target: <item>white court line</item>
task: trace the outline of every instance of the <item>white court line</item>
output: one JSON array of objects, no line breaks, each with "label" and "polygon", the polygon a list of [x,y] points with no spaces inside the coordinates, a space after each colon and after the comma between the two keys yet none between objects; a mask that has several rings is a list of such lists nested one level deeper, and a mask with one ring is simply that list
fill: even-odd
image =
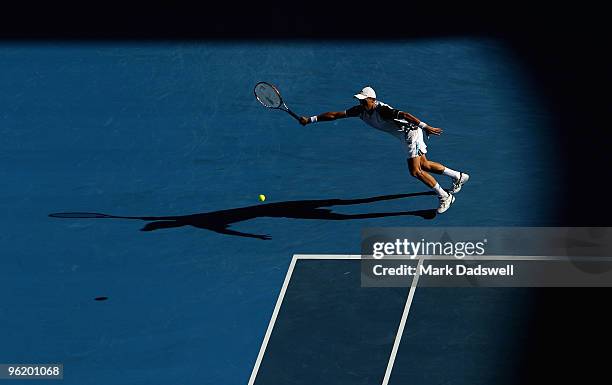
[{"label": "white court line", "polygon": [[297,254],[292,257],[298,259],[320,260],[324,260],[328,259],[331,260],[354,259],[361,259],[362,255],[349,255],[317,254]]},{"label": "white court line", "polygon": [[257,358],[251,375],[249,380],[248,385],[253,385],[255,381],[261,363],[269,340],[277,317],[284,298],[285,293],[287,289],[293,271],[297,260],[296,256],[294,256],[291,262],[282,287],[269,324]]},{"label": "white court line", "polygon": [[420,270],[423,263],[423,258],[418,260],[417,270],[410,288],[409,294],[406,302],[402,316],[395,339],[390,357],[382,384],[383,385],[387,385],[389,381],[390,377],[394,364],[395,359],[397,354],[402,337],[408,315],[418,282],[420,274]]},{"label": "white court line", "polygon": [[[453,256],[437,255],[420,255],[416,258],[408,255],[390,255],[378,260],[400,260],[409,259],[415,261],[418,259],[427,260],[439,260],[462,261],[485,261],[490,260],[513,261],[535,261],[539,260],[548,261],[575,261],[579,262],[588,261],[610,261],[612,258],[608,257],[596,257],[582,256],[578,257],[562,256],[525,256],[503,255],[466,256],[462,258],[457,258]],[[317,260],[334,259],[360,259],[365,256],[369,260],[373,260],[372,255],[322,255],[296,254],[293,258],[302,259],[313,259]]]}]

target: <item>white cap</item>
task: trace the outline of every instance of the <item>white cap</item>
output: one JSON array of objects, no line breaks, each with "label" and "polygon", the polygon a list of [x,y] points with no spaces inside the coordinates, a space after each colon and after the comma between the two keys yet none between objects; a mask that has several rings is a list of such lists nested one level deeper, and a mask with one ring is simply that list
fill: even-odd
[{"label": "white cap", "polygon": [[367,98],[372,98],[376,99],[376,94],[373,88],[369,87],[364,87],[359,93],[354,95],[354,97],[361,100]]}]

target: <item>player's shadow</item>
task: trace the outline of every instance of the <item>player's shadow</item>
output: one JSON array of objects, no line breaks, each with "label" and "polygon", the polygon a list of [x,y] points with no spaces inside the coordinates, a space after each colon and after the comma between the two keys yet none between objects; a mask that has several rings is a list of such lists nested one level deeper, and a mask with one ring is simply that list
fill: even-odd
[{"label": "player's shadow", "polygon": [[393,212],[350,214],[334,213],[330,207],[371,203],[373,202],[435,194],[432,191],[415,193],[388,195],[357,199],[334,199],[289,201],[257,205],[195,214],[176,216],[146,216],[138,217],[109,215],[98,213],[76,212],[55,213],[49,214],[50,217],[61,218],[99,218],[128,219],[150,221],[140,231],[150,231],[187,226],[191,226],[212,231],[223,234],[255,238],[266,240],[272,238],[268,235],[252,234],[229,229],[232,224],[262,217],[272,217],[298,219],[333,220],[348,220],[387,217],[394,216],[416,216],[426,219],[433,219],[436,215],[436,209]]}]

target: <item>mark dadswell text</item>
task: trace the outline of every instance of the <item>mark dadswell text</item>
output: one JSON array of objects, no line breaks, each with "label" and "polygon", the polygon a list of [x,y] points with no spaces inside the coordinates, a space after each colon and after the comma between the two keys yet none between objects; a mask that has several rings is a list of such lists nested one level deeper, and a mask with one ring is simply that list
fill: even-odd
[{"label": "mark dadswell text", "polygon": [[417,266],[403,264],[403,265],[391,267],[385,267],[381,264],[373,265],[373,273],[377,276],[412,276],[416,275],[441,276],[514,276],[514,264],[509,264],[504,267],[483,267],[481,264],[469,266],[463,264],[439,266],[434,266],[430,264]]}]

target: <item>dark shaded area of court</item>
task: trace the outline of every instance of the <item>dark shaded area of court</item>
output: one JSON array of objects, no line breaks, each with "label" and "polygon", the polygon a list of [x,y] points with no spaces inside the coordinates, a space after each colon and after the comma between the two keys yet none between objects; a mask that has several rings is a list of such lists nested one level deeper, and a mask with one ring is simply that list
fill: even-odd
[{"label": "dark shaded area of court", "polygon": [[417,288],[389,385],[410,383],[423,384],[513,384],[526,383],[529,379],[528,370],[525,364],[524,357],[530,346],[531,310],[534,304],[531,293],[536,289],[522,288]]},{"label": "dark shaded area of court", "polygon": [[[408,288],[360,287],[361,260],[306,260],[298,259],[266,349],[255,383],[260,384],[292,383],[299,384],[382,384],[403,310],[408,296]],[[531,310],[534,304],[533,294],[537,289],[519,288],[426,288],[418,287],[413,298],[390,379],[389,384],[417,383],[422,384],[515,384],[529,382],[532,374],[525,357],[532,343]]]},{"label": "dark shaded area of court", "polygon": [[341,260],[299,260],[294,270],[255,382],[258,385],[286,383],[297,384],[381,384],[408,294],[408,288],[361,288],[359,261]]}]

